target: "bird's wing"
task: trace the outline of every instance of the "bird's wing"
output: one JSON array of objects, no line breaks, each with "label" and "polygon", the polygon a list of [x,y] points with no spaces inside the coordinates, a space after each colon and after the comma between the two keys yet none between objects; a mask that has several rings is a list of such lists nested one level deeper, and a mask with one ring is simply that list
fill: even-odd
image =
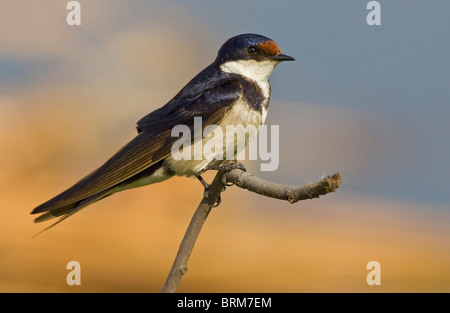
[{"label": "bird's wing", "polygon": [[243,93],[241,84],[233,77],[211,79],[207,84],[191,86],[187,85],[179,94],[163,107],[147,115],[138,122],[137,127],[139,134],[131,141],[121,149],[99,168],[62,193],[35,208],[31,213],[38,213],[78,204],[85,199],[98,194],[120,183],[146,169],[152,165],[170,155],[172,145],[179,138],[171,136],[171,131],[174,126],[181,124],[188,126],[192,131],[194,124],[194,117],[202,117],[203,127],[212,124],[217,124],[223,117],[235,101],[241,97]]}]

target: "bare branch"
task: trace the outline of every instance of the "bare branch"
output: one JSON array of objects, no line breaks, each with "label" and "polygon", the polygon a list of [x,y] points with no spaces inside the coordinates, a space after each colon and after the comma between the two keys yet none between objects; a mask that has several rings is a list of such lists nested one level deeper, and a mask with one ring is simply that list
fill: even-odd
[{"label": "bare branch", "polygon": [[301,200],[317,198],[320,196],[334,191],[338,188],[341,181],[341,175],[338,173],[332,176],[324,177],[321,181],[301,186],[287,186],[270,182],[262,179],[250,173],[237,169],[230,171],[227,175],[227,181],[232,183],[241,188],[266,196],[278,199],[289,201],[291,204]]},{"label": "bare branch", "polygon": [[187,264],[192,251],[199,234],[208,215],[214,205],[218,199],[225,186],[225,182],[234,184],[238,187],[266,196],[287,201],[294,203],[301,200],[317,198],[330,192],[334,192],[339,186],[341,181],[341,177],[339,173],[332,176],[324,177],[321,181],[301,186],[286,186],[269,182],[239,169],[235,169],[227,173],[219,170],[207,192],[205,192],[204,196],[192,218],[188,228],[182,241],[173,265],[164,285],[161,292],[175,292],[182,277],[187,270]]},{"label": "bare branch", "polygon": [[225,186],[224,182],[222,180],[224,172],[218,171],[214,179],[207,192],[205,192],[204,196],[193,216],[183,239],[171,270],[161,291],[165,293],[171,293],[175,292],[183,275],[187,270],[187,264],[191,253],[203,225],[209,213],[219,197]]}]

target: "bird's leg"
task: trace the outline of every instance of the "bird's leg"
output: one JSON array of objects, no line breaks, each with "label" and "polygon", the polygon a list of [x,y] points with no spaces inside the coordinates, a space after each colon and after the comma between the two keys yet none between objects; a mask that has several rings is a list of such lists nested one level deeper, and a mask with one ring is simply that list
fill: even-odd
[{"label": "bird's leg", "polygon": [[203,179],[201,175],[196,175],[196,177],[200,182],[203,186],[206,192],[207,189],[209,189],[210,185]]},{"label": "bird's leg", "polygon": [[[204,197],[207,197],[208,199],[209,194],[209,190],[210,186],[203,178],[201,175],[196,175],[196,177],[200,182],[203,186],[204,188]],[[216,207],[220,205],[221,201],[221,196],[219,193],[219,196],[214,206],[212,207]],[[225,191],[225,188],[224,189]]]},{"label": "bird's leg", "polygon": [[[207,170],[216,170],[224,172],[222,179],[222,183],[224,184],[224,191],[226,188],[226,186],[232,186],[227,183],[226,177],[227,173],[235,169],[241,169],[242,171],[246,171],[246,170],[245,166],[241,163],[240,163],[235,160],[231,161],[227,161],[224,165],[217,166],[215,165],[209,165],[205,168],[205,172]],[[208,194],[210,185],[203,179],[201,175],[196,175],[197,178],[203,186],[204,188],[204,197],[208,197],[210,195]],[[221,196],[219,193],[219,196],[217,200],[215,205],[212,207],[218,207],[221,202]]]}]

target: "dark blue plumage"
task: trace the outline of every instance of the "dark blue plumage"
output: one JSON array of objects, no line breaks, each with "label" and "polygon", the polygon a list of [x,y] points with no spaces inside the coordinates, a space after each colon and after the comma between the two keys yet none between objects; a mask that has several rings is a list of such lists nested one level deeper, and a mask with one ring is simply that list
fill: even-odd
[{"label": "dark blue plumage", "polygon": [[140,119],[137,124],[138,135],[115,154],[99,168],[60,194],[35,208],[31,214],[46,212],[34,221],[38,222],[62,215],[61,221],[83,208],[116,192],[161,181],[176,175],[200,175],[209,163],[204,160],[197,162],[175,162],[170,155],[171,148],[177,138],[171,136],[171,131],[174,126],[182,124],[192,129],[194,125],[194,117],[202,117],[203,127],[210,125],[219,125],[224,126],[231,123],[264,123],[270,94],[270,87],[267,79],[276,64],[282,61],[293,60],[293,58],[282,54],[277,44],[267,37],[255,34],[243,34],[229,39],[222,45],[214,62],[198,74],[165,105]]}]

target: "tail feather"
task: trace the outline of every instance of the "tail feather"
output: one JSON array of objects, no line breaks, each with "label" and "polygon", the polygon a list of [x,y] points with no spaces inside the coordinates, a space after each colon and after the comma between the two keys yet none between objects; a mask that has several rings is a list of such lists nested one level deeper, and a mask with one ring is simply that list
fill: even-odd
[{"label": "tail feather", "polygon": [[52,224],[49,226],[40,231],[31,237],[33,238],[42,233],[52,228],[64,220],[77,212],[83,208],[84,207],[79,207],[81,208],[76,208],[71,211],[67,213],[57,221]]},{"label": "tail feather", "polygon": [[78,203],[74,203],[57,209],[55,209],[45,212],[36,218],[34,220],[35,223],[40,223],[66,214],[72,211],[73,210],[77,207]]},{"label": "tail feather", "polygon": [[47,230],[52,228],[67,218],[71,216],[86,207],[112,194],[107,190],[87,198],[81,201],[59,208],[48,211],[36,218],[33,222],[38,223],[43,222],[57,217],[62,216],[60,219],[49,226],[40,231],[31,238],[33,238]]}]

